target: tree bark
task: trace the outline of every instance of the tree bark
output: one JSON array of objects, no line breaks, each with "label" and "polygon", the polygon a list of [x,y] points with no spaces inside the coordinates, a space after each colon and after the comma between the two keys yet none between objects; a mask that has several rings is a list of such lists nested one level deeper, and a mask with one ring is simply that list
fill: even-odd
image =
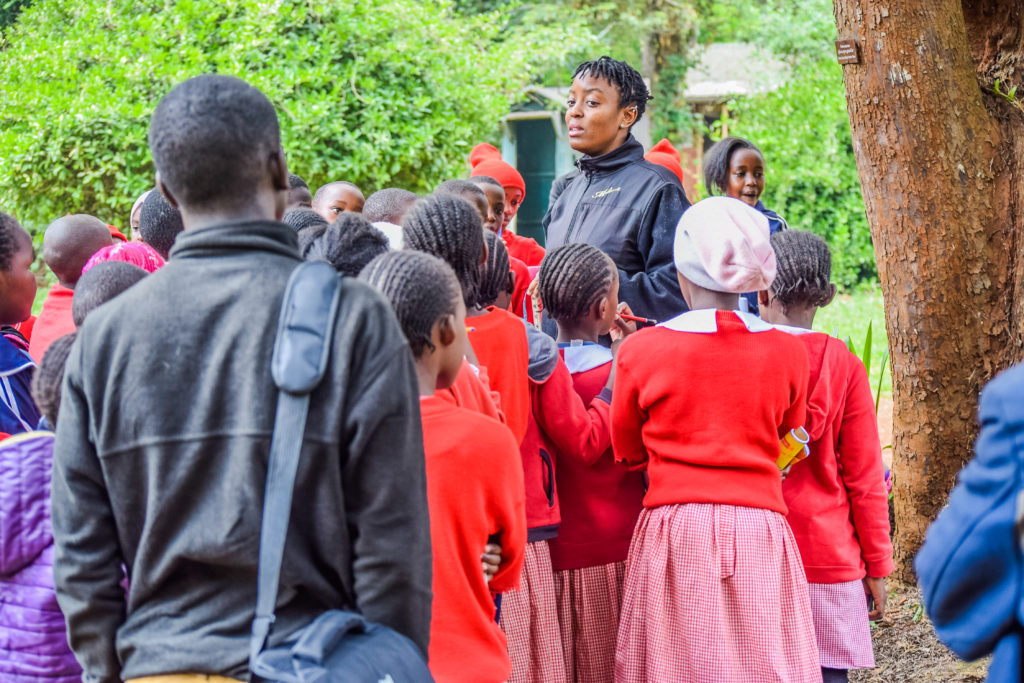
[{"label": "tree bark", "polygon": [[[1024,32],[1020,22],[1022,1],[960,0],[833,0],[839,39],[856,39],[860,49],[860,63],[844,65],[844,78],[855,153],[885,301],[894,390],[894,475],[897,576],[905,581],[913,581],[913,560],[927,529],[972,451],[978,391],[989,378],[1021,356],[1021,324],[1024,319],[1021,274],[1021,228],[1024,191],[1019,166],[1024,139],[1021,111],[1007,100],[990,93],[995,77],[1023,79]],[[1007,31],[1007,23],[1016,19],[1015,30]]]}]

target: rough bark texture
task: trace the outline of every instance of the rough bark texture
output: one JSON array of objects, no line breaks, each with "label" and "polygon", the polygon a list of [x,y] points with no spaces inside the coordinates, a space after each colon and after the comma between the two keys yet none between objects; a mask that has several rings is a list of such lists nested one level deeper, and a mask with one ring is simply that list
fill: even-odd
[{"label": "rough bark texture", "polygon": [[1022,0],[834,0],[839,39],[855,38],[860,47],[861,64],[843,66],[855,152],[885,300],[893,374],[895,439],[894,474],[897,573],[902,580],[913,580],[912,561],[929,523],[943,504],[958,472],[972,454],[977,396],[983,384],[999,370],[1020,359],[1024,298],[1021,279],[1021,210],[1024,200],[1019,164],[1024,148],[1024,121],[1019,108],[990,92],[996,77],[1014,83],[1023,81],[1024,30],[1021,26]]}]

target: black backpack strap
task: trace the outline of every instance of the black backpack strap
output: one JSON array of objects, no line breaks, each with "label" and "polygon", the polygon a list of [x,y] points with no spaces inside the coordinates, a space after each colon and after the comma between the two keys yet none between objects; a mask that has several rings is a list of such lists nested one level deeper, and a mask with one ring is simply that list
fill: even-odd
[{"label": "black backpack strap", "polygon": [[341,281],[336,269],[325,263],[303,262],[292,272],[285,290],[271,364],[271,372],[279,391],[269,459],[260,538],[257,605],[250,648],[250,662],[264,648],[275,619],[274,614],[294,486],[309,406],[309,395],[322,379],[327,367],[340,297]]}]

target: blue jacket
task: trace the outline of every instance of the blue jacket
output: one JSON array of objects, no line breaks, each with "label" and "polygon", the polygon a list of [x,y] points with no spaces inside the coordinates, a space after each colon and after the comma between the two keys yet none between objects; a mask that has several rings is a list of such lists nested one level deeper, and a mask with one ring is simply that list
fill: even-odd
[{"label": "blue jacket", "polygon": [[975,659],[994,651],[989,681],[1021,681],[1022,658],[1024,565],[1022,561],[1021,538],[1015,527],[1024,507],[1024,363],[1002,373],[987,385],[981,395],[979,410],[981,431],[975,447],[975,457],[962,471],[947,506],[931,526],[915,563],[925,605],[942,641],[962,658]]}]

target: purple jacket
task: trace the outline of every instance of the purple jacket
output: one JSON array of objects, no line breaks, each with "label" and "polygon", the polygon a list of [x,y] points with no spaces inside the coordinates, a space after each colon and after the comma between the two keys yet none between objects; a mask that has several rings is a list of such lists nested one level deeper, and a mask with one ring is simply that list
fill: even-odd
[{"label": "purple jacket", "polygon": [[64,617],[58,606],[53,583],[53,539],[50,520],[50,488],[54,435],[50,432],[35,431],[20,434],[0,442],[0,680],[16,683],[60,683],[81,681],[81,671],[67,643]]}]

